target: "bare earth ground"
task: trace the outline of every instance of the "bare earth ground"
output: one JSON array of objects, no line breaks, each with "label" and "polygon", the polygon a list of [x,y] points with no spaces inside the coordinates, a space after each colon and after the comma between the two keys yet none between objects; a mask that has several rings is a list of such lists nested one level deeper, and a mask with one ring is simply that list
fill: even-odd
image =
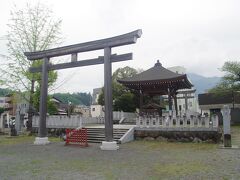
[{"label": "bare earth ground", "polygon": [[[64,142],[61,142],[56,138],[49,139],[53,142],[49,145],[43,146],[33,146],[34,137],[22,137],[8,138],[4,136],[0,136],[0,180],[5,179],[9,180],[14,179],[75,179],[135,179],[139,180],[144,179],[198,179],[240,179],[240,149],[218,149],[219,145],[203,143],[196,144],[192,143],[174,143],[162,142],[136,141],[120,145],[119,151],[101,151],[98,144],[90,144],[90,147],[84,148],[72,145],[68,146],[64,146]],[[232,127],[233,144],[240,146],[240,127]]]}]

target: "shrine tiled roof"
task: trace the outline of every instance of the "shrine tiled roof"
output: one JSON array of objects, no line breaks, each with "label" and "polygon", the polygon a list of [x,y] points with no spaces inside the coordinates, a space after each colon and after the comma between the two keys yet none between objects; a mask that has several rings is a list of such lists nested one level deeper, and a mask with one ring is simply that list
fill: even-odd
[{"label": "shrine tiled roof", "polygon": [[163,67],[161,63],[158,60],[157,63],[151,68],[147,70],[132,77],[123,79],[119,79],[118,82],[132,89],[144,89],[148,88],[152,89],[157,88],[164,89],[168,88],[181,89],[189,89],[193,86],[189,80],[188,79],[186,74],[179,74],[171,71]]}]

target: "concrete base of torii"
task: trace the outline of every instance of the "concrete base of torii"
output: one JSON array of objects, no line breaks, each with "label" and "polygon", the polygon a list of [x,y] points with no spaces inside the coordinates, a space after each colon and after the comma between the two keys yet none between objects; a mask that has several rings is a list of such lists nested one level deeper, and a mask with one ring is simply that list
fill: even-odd
[{"label": "concrete base of torii", "polygon": [[109,142],[107,141],[103,141],[101,147],[100,145],[101,150],[118,150],[119,148],[119,146],[118,146],[116,141]]},{"label": "concrete base of torii", "polygon": [[34,145],[46,145],[50,143],[50,141],[48,141],[48,137],[36,137],[34,143]]}]

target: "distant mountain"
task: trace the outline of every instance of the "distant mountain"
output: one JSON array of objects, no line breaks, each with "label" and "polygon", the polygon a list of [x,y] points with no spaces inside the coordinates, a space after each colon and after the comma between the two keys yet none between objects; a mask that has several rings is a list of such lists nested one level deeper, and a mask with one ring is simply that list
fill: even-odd
[{"label": "distant mountain", "polygon": [[194,87],[196,90],[196,94],[204,93],[209,89],[213,88],[215,86],[219,83],[221,78],[219,77],[205,77],[197,74],[191,73],[187,73],[188,77],[194,86]]}]

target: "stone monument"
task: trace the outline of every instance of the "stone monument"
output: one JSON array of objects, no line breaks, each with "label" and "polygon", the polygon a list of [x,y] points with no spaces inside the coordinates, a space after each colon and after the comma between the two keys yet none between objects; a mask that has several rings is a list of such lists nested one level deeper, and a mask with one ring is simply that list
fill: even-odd
[{"label": "stone monument", "polygon": [[232,147],[231,140],[230,124],[230,109],[228,105],[224,105],[223,109],[222,110],[223,120],[223,124],[224,140],[224,147]]}]

